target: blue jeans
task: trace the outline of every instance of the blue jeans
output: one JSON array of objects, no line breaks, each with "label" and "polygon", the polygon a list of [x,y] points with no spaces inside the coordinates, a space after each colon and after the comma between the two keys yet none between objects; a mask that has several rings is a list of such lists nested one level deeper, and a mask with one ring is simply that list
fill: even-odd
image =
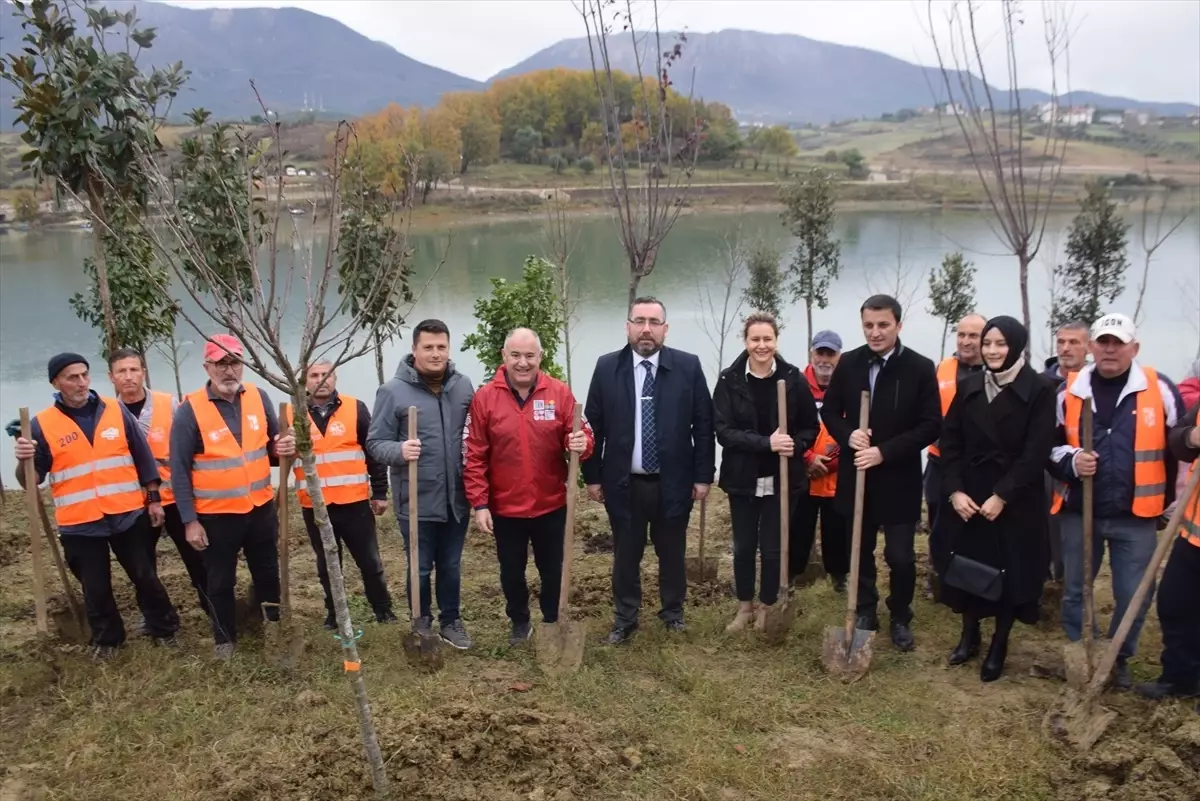
[{"label": "blue jeans", "polygon": [[[1115,608],[1107,636],[1113,637],[1149,564],[1157,543],[1155,519],[1130,517],[1094,519],[1092,578],[1098,573],[1103,560],[1106,544],[1109,550]],[[1073,642],[1081,640],[1083,611],[1082,516],[1065,512],[1058,515],[1061,526],[1064,585],[1062,603],[1062,621],[1065,634]],[[1135,654],[1138,639],[1154,594],[1154,584],[1137,614],[1132,629],[1118,653],[1119,662],[1127,660]]]},{"label": "blue jeans", "polygon": [[[461,562],[468,522],[466,517],[459,521],[448,515],[450,519],[444,522],[420,521],[418,527],[418,558],[420,613],[422,617],[432,617],[431,604],[431,574],[437,566],[436,593],[439,610],[439,624],[443,626],[451,624],[460,618]],[[397,518],[406,547],[406,592],[411,600],[411,587],[407,556],[408,552],[409,522],[407,518]]]}]

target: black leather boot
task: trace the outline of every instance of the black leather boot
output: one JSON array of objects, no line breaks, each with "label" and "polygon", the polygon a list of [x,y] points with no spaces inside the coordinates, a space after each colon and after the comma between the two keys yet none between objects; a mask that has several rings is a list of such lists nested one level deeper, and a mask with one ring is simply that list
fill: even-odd
[{"label": "black leather boot", "polygon": [[979,655],[981,644],[981,637],[979,620],[964,615],[961,639],[948,658],[948,664],[952,666],[960,665]]},{"label": "black leather boot", "polygon": [[1006,625],[998,619],[996,631],[992,639],[986,656],[981,666],[980,677],[983,682],[992,682],[998,679],[1002,675],[1007,654],[1008,641],[1011,628],[1011,621]]}]

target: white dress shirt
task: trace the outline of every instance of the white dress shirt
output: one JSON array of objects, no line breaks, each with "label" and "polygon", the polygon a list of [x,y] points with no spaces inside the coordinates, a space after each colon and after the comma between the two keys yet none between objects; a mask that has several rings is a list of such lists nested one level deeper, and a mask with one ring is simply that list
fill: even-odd
[{"label": "white dress shirt", "polygon": [[650,362],[650,371],[655,381],[655,389],[657,393],[657,375],[659,363],[660,351],[655,353],[648,357],[643,357],[634,350],[632,356],[634,369],[633,374],[635,409],[635,421],[634,440],[631,464],[631,472],[637,474],[646,474],[642,462],[642,414],[641,407],[642,389],[647,369],[641,366],[644,361]]},{"label": "white dress shirt", "polygon": [[[882,364],[872,362],[869,368],[869,385],[873,399],[874,388],[878,375],[885,366],[888,361],[896,352],[896,346],[881,356]],[[876,358],[877,354],[872,354],[872,359]]]}]

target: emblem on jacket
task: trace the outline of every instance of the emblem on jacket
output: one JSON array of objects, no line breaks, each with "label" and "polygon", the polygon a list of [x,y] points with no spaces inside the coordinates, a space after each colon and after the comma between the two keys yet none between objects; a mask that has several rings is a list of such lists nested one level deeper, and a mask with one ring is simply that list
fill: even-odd
[{"label": "emblem on jacket", "polygon": [[151,430],[149,434],[149,439],[156,442],[162,442],[166,440],[166,435],[164,429],[160,427]]},{"label": "emblem on jacket", "polygon": [[110,441],[115,440],[119,435],[119,431],[114,427],[110,427],[101,432],[101,437]]},{"label": "emblem on jacket", "polygon": [[341,436],[345,434],[346,430],[344,424],[338,421],[331,422],[327,429],[329,435],[336,436]]},{"label": "emblem on jacket", "polygon": [[223,428],[211,431],[208,434],[210,440],[214,442],[218,442],[224,437],[230,434],[228,427],[223,427]]},{"label": "emblem on jacket", "polygon": [[555,408],[555,400],[549,400],[535,399],[533,402],[533,419],[536,421],[553,421],[556,419]]},{"label": "emblem on jacket", "polygon": [[260,429],[259,421],[257,415],[251,414],[247,416],[247,421],[249,426],[251,430],[256,431]]},{"label": "emblem on jacket", "polygon": [[1142,409],[1143,424],[1148,428],[1155,428],[1157,425],[1157,419],[1156,410],[1152,407],[1147,407]]}]

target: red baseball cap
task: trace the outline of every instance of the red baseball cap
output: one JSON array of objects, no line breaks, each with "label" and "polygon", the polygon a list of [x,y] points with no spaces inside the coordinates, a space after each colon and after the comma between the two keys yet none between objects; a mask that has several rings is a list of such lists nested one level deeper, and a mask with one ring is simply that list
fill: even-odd
[{"label": "red baseball cap", "polygon": [[217,362],[229,355],[240,359],[243,355],[242,346],[234,336],[227,334],[214,334],[206,341],[204,351],[204,360],[210,362]]}]

